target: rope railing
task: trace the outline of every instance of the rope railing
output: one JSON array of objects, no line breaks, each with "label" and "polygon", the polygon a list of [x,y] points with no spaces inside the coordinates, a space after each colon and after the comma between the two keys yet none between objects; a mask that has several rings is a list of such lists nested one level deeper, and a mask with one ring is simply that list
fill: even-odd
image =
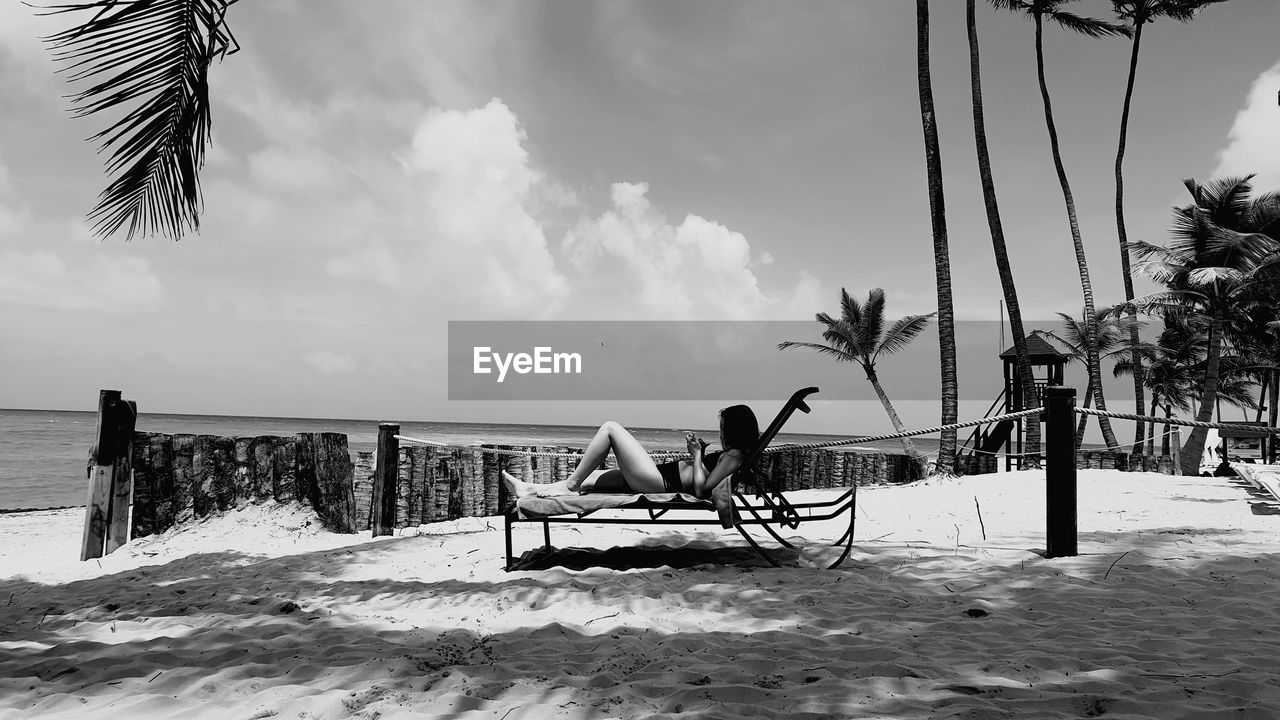
[{"label": "rope railing", "polygon": [[882,435],[861,437],[845,440],[783,445],[767,448],[763,453],[769,453],[799,450],[818,449],[858,443],[872,442],[939,433],[944,431],[1000,422],[1004,420],[1020,418],[1039,414],[1045,409],[1041,407],[996,416],[915,430]]},{"label": "rope railing", "polygon": [[1110,411],[1104,411],[1088,408],[1075,408],[1075,412],[1084,414],[1144,422],[1150,422],[1189,427],[1198,427],[1249,432],[1257,432],[1280,435],[1280,428],[1258,425],[1248,425],[1225,423],[1219,423],[1168,418],[1160,418],[1135,414]]},{"label": "rope railing", "polygon": [[[1044,408],[1035,408],[1001,415],[920,429],[873,436],[863,436],[838,440],[809,443],[793,443],[766,448],[762,454],[803,450],[821,449],[933,434],[949,430],[988,424],[1040,414]],[[480,451],[490,454],[545,458],[580,458],[582,453],[568,453],[486,447],[481,446]],[[655,451],[648,454],[655,459],[690,459],[691,455],[687,452],[671,451]],[[440,447],[448,446],[448,444],[404,435],[394,435],[398,440]]]}]

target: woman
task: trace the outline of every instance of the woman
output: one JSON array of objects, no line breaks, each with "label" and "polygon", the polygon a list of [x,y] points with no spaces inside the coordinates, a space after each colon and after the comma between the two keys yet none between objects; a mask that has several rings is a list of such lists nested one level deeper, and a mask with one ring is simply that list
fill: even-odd
[{"label": "woman", "polygon": [[[713,489],[722,481],[741,467],[742,463],[759,442],[758,423],[752,410],[747,405],[735,405],[720,410],[719,419],[721,452],[705,453],[707,444],[693,433],[686,433],[687,448],[693,459],[655,463],[633,435],[618,423],[610,421],[603,424],[587,446],[577,467],[565,480],[549,484],[526,483],[503,471],[501,476],[514,497],[563,495],[573,493],[685,493],[700,498],[709,498]],[[619,464],[616,469],[598,470],[611,449]]]}]

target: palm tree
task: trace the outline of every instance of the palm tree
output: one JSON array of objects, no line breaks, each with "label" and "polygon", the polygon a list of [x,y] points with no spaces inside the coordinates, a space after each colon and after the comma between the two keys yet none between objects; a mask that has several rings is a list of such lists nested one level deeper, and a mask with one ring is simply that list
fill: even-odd
[{"label": "palm tree", "polygon": [[[941,387],[941,425],[954,424],[958,417],[958,382],[953,305],[940,150],[931,84],[929,53],[929,15],[928,0],[917,0],[917,73],[920,108],[923,130],[928,180],[928,192],[935,264],[935,277],[937,292]],[[941,473],[949,473],[955,470],[957,435],[955,428],[941,432],[937,467]]]},{"label": "palm tree", "polygon": [[[1130,304],[1138,311],[1156,315],[1190,315],[1202,317],[1208,324],[1206,361],[1196,420],[1204,422],[1211,420],[1218,395],[1224,337],[1248,322],[1257,305],[1252,295],[1261,274],[1280,254],[1280,193],[1268,193],[1251,200],[1251,176],[1220,179],[1201,185],[1192,180],[1184,181],[1195,202],[1175,210],[1170,242],[1164,247],[1135,242],[1134,253],[1145,261],[1139,269],[1168,290],[1136,299]],[[1193,428],[1182,450],[1182,473],[1196,475],[1207,432],[1206,428]]]},{"label": "palm tree", "polygon": [[[824,326],[823,335],[824,343],[797,341],[786,341],[778,344],[780,350],[791,348],[807,348],[832,357],[838,362],[851,362],[860,365],[882,404],[896,432],[904,432],[904,426],[879,381],[875,366],[880,356],[893,354],[911,342],[927,327],[930,317],[937,313],[906,316],[897,320],[885,330],[884,308],[885,302],[884,290],[877,288],[872,289],[865,304],[861,304],[841,288],[841,316],[836,320],[826,313],[819,313],[814,317]],[[920,456],[909,438],[902,438],[901,442],[906,453],[914,457]]]},{"label": "palm tree", "polygon": [[[1094,297],[1071,188],[1062,161],[1049,92],[1045,78],[1043,48],[1043,25],[1046,18],[1069,30],[1091,37],[1127,34],[1127,28],[1100,20],[1082,17],[1060,9],[1072,0],[990,0],[995,7],[1023,14],[1034,23],[1037,72],[1053,160],[1065,203],[1083,294],[1086,317],[1093,317],[1095,313]],[[1099,359],[1094,349],[1095,344],[1091,342],[1085,344],[1088,354],[1086,361],[1090,382],[1094,385],[1098,409],[1106,410]],[[1098,417],[1107,446],[1114,447],[1118,444],[1107,418]],[[1092,332],[1092,324],[1086,324],[1086,332]]]},{"label": "palm tree", "polygon": [[[1015,351],[1018,376],[1023,387],[1023,398],[1037,397],[1029,356],[1019,303],[1008,254],[994,184],[986,135],[981,83],[979,48],[976,26],[976,0],[967,0],[966,17],[970,55],[971,88],[975,141],[980,179],[995,261],[1008,313]],[[1040,433],[1039,418],[1028,418],[1026,443],[1031,453],[1038,453],[1040,446]],[[1023,468],[1039,467],[1038,455],[1032,454],[1023,459]]]},{"label": "palm tree", "polygon": [[201,196],[199,178],[211,124],[208,84],[209,64],[239,49],[225,22],[226,9],[237,0],[100,0],[96,2],[51,6],[47,14],[93,11],[88,21],[47,38],[56,60],[65,64],[69,82],[90,85],[71,97],[77,118],[105,111],[122,111],[124,116],[90,138],[112,153],[105,166],[114,176],[89,213],[95,234],[105,237],[127,227],[127,236],[159,233],[177,240],[188,230],[198,231]]},{"label": "palm tree", "polygon": [[[1084,317],[1077,319],[1065,313],[1057,313],[1063,323],[1062,333],[1045,330],[1042,334],[1053,339],[1066,347],[1067,363],[1087,362],[1091,342],[1095,356],[1112,360],[1128,350],[1123,346],[1127,322],[1123,322],[1111,316],[1111,309],[1103,309],[1095,312],[1090,323]],[[1097,396],[1097,388],[1090,375],[1081,407],[1089,408]],[[1090,415],[1080,414],[1077,424],[1075,443],[1078,448],[1083,440]],[[1109,449],[1118,449],[1119,445],[1108,445]]]},{"label": "palm tree", "polygon": [[[1135,77],[1144,25],[1162,17],[1185,22],[1192,20],[1199,9],[1223,0],[1112,0],[1114,12],[1121,21],[1127,24],[1131,39],[1131,54],[1122,111],[1115,165],[1115,210],[1125,298],[1126,302],[1134,299],[1134,293],[1127,235],[1124,215],[1123,164]],[[1135,350],[1132,366],[1136,407],[1140,410],[1144,406],[1143,389],[1143,366]],[[1137,423],[1134,448],[1137,453],[1143,441],[1143,424]],[[1136,347],[1140,343],[1136,324],[1130,328],[1130,343]]]}]

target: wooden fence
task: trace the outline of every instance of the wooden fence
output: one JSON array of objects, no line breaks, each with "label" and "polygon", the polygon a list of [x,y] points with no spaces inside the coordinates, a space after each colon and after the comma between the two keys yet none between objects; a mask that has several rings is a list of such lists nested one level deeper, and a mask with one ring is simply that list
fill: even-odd
[{"label": "wooden fence", "polygon": [[[545,458],[484,452],[486,448],[581,455],[581,449],[549,446],[484,445],[480,446],[398,447],[393,528],[400,528],[467,517],[496,516],[505,502],[505,491],[498,474],[501,468],[529,482],[548,483],[565,479],[577,464],[577,458]],[[768,487],[780,486],[792,490],[910,482],[923,477],[923,466],[904,455],[835,450],[808,450],[766,454],[760,461],[760,472]],[[358,530],[371,529],[376,464],[374,452],[358,452],[355,462],[355,514]],[[615,465],[611,455],[607,465]]]},{"label": "wooden fence", "polygon": [[355,507],[352,495],[353,471],[345,433],[301,433],[290,437],[270,436],[242,437],[134,432],[132,445],[133,499],[131,530],[134,537],[161,532],[176,524],[267,499],[283,502],[300,501],[312,505],[326,529],[346,533],[355,532]]},{"label": "wooden fence", "polygon": [[[291,436],[233,437],[134,431],[137,407],[114,390],[100,392],[98,427],[89,462],[90,489],[80,559],[103,556],[135,537],[161,532],[180,523],[269,498],[310,503],[327,529],[345,534],[373,528],[375,535],[388,533],[391,529],[469,517],[498,515],[507,498],[498,474],[502,468],[530,482],[547,483],[564,479],[576,466],[581,450],[566,447],[491,445],[399,448],[394,439],[399,426],[386,423],[380,427],[380,447],[395,459],[394,488],[379,497],[375,489],[376,454],[359,451],[353,464],[345,435],[336,433],[302,433]],[[760,458],[757,476],[765,487],[795,490],[911,482],[924,476],[924,464],[905,455],[838,449],[774,452]],[[1110,452],[1076,452],[1076,467],[1174,473],[1178,464],[1169,456],[1152,457]],[[974,456],[966,469],[970,474],[996,471],[996,456]],[[544,458],[486,452],[487,449],[557,452],[571,457]],[[374,502],[387,505],[381,516],[373,511]]]},{"label": "wooden fence", "polygon": [[119,391],[101,390],[97,428],[89,463],[89,493],[80,559],[96,558],[113,551],[134,537],[161,532],[180,523],[269,498],[284,502],[299,501],[312,505],[325,528],[342,533],[356,533],[356,516],[353,494],[353,468],[344,433],[302,433],[289,437],[266,436],[233,438],[223,436],[135,432],[136,404],[122,399]]}]

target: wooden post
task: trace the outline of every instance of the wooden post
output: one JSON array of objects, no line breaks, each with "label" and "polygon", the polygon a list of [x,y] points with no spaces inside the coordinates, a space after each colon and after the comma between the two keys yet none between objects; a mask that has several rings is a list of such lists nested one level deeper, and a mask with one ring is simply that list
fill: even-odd
[{"label": "wooden post", "polygon": [[396,455],[396,495],[394,528],[404,528],[412,524],[409,519],[409,512],[412,490],[411,480],[412,464],[406,449],[398,449]]},{"label": "wooden post", "polygon": [[334,533],[356,533],[355,506],[353,492],[353,468],[345,434],[329,432],[314,433],[315,471],[315,494],[313,498],[313,505],[324,527]]},{"label": "wooden post", "polygon": [[373,453],[366,451],[356,452],[356,457],[353,486],[353,492],[355,500],[356,526],[357,532],[370,529],[371,490],[373,471]]},{"label": "wooden post", "polygon": [[112,475],[111,501],[105,547],[105,552],[109,554],[129,541],[130,519],[130,507],[132,495],[132,472],[133,438],[137,415],[136,402],[125,400],[120,403],[114,429],[116,436],[116,453]]},{"label": "wooden post", "polygon": [[89,488],[80,559],[84,560],[102,557],[108,529],[113,475],[117,450],[118,435],[114,432],[121,403],[121,392],[116,390],[100,390],[94,445],[91,449],[88,472]]},{"label": "wooden post", "polygon": [[1046,498],[1047,532],[1046,557],[1077,556],[1077,478],[1074,447],[1075,389],[1070,387],[1050,386],[1044,389],[1046,452]]},{"label": "wooden post", "polygon": [[397,489],[399,470],[399,452],[398,439],[394,436],[400,434],[400,425],[391,423],[380,423],[372,488],[371,511],[371,528],[373,537],[393,534],[396,519]]},{"label": "wooden post", "polygon": [[195,517],[194,508],[194,460],[195,434],[174,434],[172,438],[173,460],[173,502],[174,514],[173,519],[175,523],[186,522]]},{"label": "wooden post", "polygon": [[1178,476],[1182,475],[1181,468],[1181,450],[1182,446],[1180,436],[1180,426],[1176,425],[1171,425],[1171,443],[1170,447],[1172,466],[1172,474]]}]

